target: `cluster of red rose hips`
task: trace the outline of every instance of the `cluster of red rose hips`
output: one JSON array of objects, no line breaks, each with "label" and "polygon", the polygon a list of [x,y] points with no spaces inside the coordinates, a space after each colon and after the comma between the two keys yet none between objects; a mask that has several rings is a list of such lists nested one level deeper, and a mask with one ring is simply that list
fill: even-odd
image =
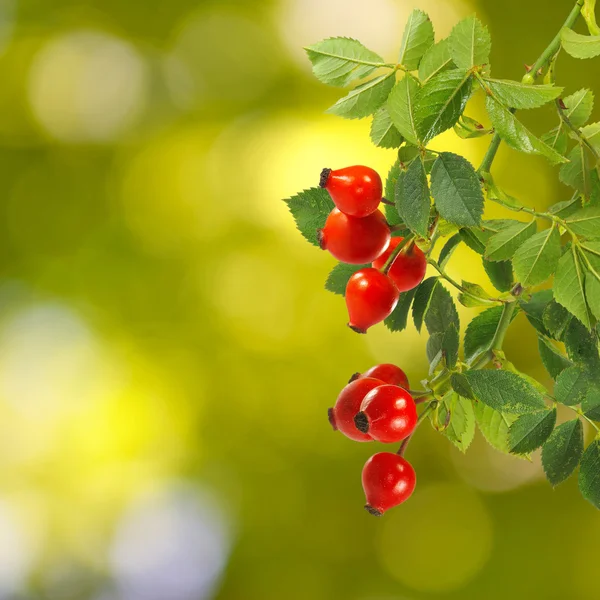
[{"label": "cluster of red rose hips", "polygon": [[418,420],[416,404],[408,390],[409,382],[404,372],[397,366],[390,364],[379,364],[362,374],[356,373],[339,394],[334,407],[329,409],[328,414],[331,425],[350,439],[361,442],[377,441],[385,443],[404,442],[399,453],[381,452],[369,458],[362,471],[362,483],[367,503],[365,507],[372,515],[380,516],[387,510],[407,500],[414,491],[416,480],[414,468],[401,455],[407,441],[415,429]]},{"label": "cluster of red rose hips", "polygon": [[321,172],[320,186],[328,191],[336,207],[330,213],[323,228],[318,233],[320,247],[327,250],[340,261],[349,264],[359,264],[372,263],[372,267],[360,269],[352,275],[348,282],[345,295],[349,316],[349,327],[359,333],[365,333],[369,327],[384,320],[392,313],[398,301],[400,293],[414,288],[423,280],[427,264],[426,256],[411,240],[398,250],[403,241],[402,237],[392,237],[392,231],[384,215],[378,208],[380,202],[385,201],[382,196],[382,181],[377,172],[366,166],[353,166],[337,170],[325,169]]}]

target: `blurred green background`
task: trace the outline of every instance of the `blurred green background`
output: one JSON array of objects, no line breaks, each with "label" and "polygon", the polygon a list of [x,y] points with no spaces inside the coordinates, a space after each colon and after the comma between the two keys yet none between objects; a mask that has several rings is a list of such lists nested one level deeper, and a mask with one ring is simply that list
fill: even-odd
[{"label": "blurred green background", "polygon": [[[344,121],[322,113],[340,94],[313,81],[301,47],[335,34],[355,37],[393,61],[407,15],[414,6],[430,12],[438,37],[447,34],[457,19],[476,11],[492,32],[494,74],[517,79],[551,39],[571,7],[571,1],[523,0],[266,0],[262,1],[120,0],[0,0],[0,267],[0,599],[78,600],[259,600],[589,599],[600,597],[597,568],[600,515],[578,495],[573,479],[554,491],[544,482],[538,458],[530,462],[498,455],[479,436],[465,457],[428,427],[419,432],[407,455],[418,471],[418,488],[411,501],[378,520],[365,513],[359,472],[375,445],[355,444],[330,430],[325,413],[350,375],[380,362],[398,362],[416,384],[426,373],[425,340],[412,329],[394,336],[379,325],[363,337],[348,330],[343,300],[324,291],[322,283],[335,260],[301,240],[281,199],[316,184],[321,168],[366,163],[387,174],[395,153],[370,146],[367,121]],[[526,204],[542,208],[568,196],[546,163],[502,149],[495,166],[496,179]],[[518,366],[547,382],[537,357],[535,337],[521,315],[512,327],[505,348]],[[578,62],[562,56],[557,75],[569,92],[598,81],[599,62]],[[449,271],[473,281],[484,275],[476,256],[468,249],[456,253]],[[435,143],[479,161],[487,140],[465,143],[446,133]],[[555,118],[550,108],[523,117],[539,134],[551,126]],[[468,114],[485,118],[477,100]],[[463,324],[475,313],[462,309]]]}]

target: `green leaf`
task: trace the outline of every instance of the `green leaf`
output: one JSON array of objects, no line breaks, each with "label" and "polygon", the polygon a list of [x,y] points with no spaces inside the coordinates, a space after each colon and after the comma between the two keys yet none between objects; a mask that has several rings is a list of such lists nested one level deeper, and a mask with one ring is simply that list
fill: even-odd
[{"label": "green leaf", "polygon": [[561,43],[566,52],[575,58],[582,59],[589,59],[600,55],[600,35],[591,36],[579,34],[568,28],[561,29]]},{"label": "green leaf", "polygon": [[351,276],[358,270],[372,266],[369,264],[357,265],[341,263],[338,263],[329,274],[325,284],[325,289],[335,294],[338,294],[344,296],[347,283]]},{"label": "green leaf", "polygon": [[439,213],[445,220],[460,226],[476,226],[480,224],[483,211],[484,199],[479,180],[474,168],[464,157],[448,152],[443,152],[438,155],[431,172],[431,193]]},{"label": "green leaf", "polygon": [[600,206],[589,206],[578,211],[567,219],[567,223],[569,227],[574,233],[580,237],[590,239],[596,239],[600,238]]},{"label": "green leaf", "polygon": [[300,232],[312,245],[319,246],[317,235],[317,231],[324,227],[326,220],[334,206],[329,194],[325,189],[319,188],[313,188],[305,190],[290,198],[285,200]]},{"label": "green leaf", "polygon": [[559,262],[554,281],[554,297],[556,301],[564,307],[584,324],[589,330],[591,327],[591,316],[585,295],[585,272],[573,245],[562,257]]},{"label": "green leaf", "polygon": [[527,454],[542,446],[551,434],[554,428],[556,421],[556,409],[537,412],[520,416],[511,426],[509,432],[509,446],[510,452],[517,454]]},{"label": "green leaf", "polygon": [[486,247],[485,257],[489,260],[494,261],[501,261],[511,259],[518,248],[526,241],[536,233],[536,220],[529,222],[516,222],[490,237]]},{"label": "green leaf", "polygon": [[399,179],[396,188],[395,200],[397,210],[402,220],[412,231],[421,236],[426,237],[428,232],[428,228],[430,212],[430,195],[426,172],[423,163],[420,159],[416,159],[411,163],[403,177]]},{"label": "green leaf", "polygon": [[541,141],[546,144],[557,152],[562,155],[566,153],[568,146],[569,137],[561,123],[560,125],[540,137]]},{"label": "green leaf", "polygon": [[493,262],[482,258],[483,267],[492,283],[496,289],[502,292],[507,292],[512,289],[515,281],[511,262],[509,261],[499,261]]},{"label": "green leaf", "polygon": [[391,119],[396,128],[403,137],[411,144],[418,144],[419,139],[416,127],[415,112],[415,105],[418,92],[420,88],[419,83],[412,77],[407,75],[397,83],[390,92],[387,102],[387,109]]},{"label": "green leaf", "polygon": [[598,509],[600,509],[600,440],[596,439],[586,449],[581,460],[578,482],[580,491],[583,497]]},{"label": "green leaf", "polygon": [[454,126],[463,111],[471,92],[471,74],[462,69],[454,69],[440,73],[427,82],[419,91],[417,95],[414,114],[417,125],[417,131],[421,140],[426,143],[444,131]]},{"label": "green leaf", "polygon": [[567,107],[564,111],[571,124],[576,127],[582,127],[589,119],[592,113],[594,101],[594,93],[590,90],[585,88],[579,90],[563,99],[563,104]]},{"label": "green leaf", "polygon": [[424,321],[430,335],[437,333],[443,334],[450,326],[454,326],[458,331],[460,328],[459,317],[454,303],[450,294],[438,280],[437,284],[433,288],[427,309],[424,315]]},{"label": "green leaf", "polygon": [[454,132],[462,139],[471,139],[489,135],[493,131],[486,128],[477,121],[463,114],[459,119],[459,120],[454,127]]},{"label": "green leaf", "polygon": [[442,430],[444,434],[461,452],[465,453],[473,440],[475,431],[475,417],[472,404],[469,400],[461,397],[454,392],[449,392],[444,397],[439,414],[439,421],[444,422],[447,417],[447,413],[450,412],[450,421],[447,427]]},{"label": "green leaf", "polygon": [[523,286],[534,286],[543,282],[551,276],[555,271],[561,256],[561,249],[560,234],[556,226],[552,227],[531,237],[521,246],[517,250],[513,259],[513,265],[517,279]]},{"label": "green leaf", "polygon": [[576,468],[579,463],[583,450],[583,428],[579,419],[575,419],[564,423],[557,427],[543,446],[542,451],[542,464],[547,478],[552,486],[556,486],[568,478]]},{"label": "green leaf", "polygon": [[594,331],[589,331],[581,322],[576,319],[571,319],[566,328],[563,338],[568,357],[575,363],[587,366],[591,370],[596,371],[600,366],[600,360],[598,352],[598,344],[597,333]]},{"label": "green leaf", "polygon": [[545,157],[553,164],[566,162],[566,159],[552,148],[528,131],[526,127],[519,121],[515,117],[510,110],[492,96],[487,96],[486,101],[486,109],[493,125],[496,131],[509,147],[528,154],[540,155]]},{"label": "green leaf", "polygon": [[[387,199],[393,202],[395,198],[395,189],[397,184],[398,178],[403,176],[404,174],[400,166],[400,162],[398,159],[392,166],[389,171],[386,180],[384,193],[386,198]],[[395,204],[393,205],[385,204],[385,213],[387,221],[391,225],[398,225],[403,224],[396,209]]]},{"label": "green leaf", "polygon": [[396,148],[400,146],[404,140],[402,136],[392,122],[386,106],[382,106],[374,115],[371,127],[370,135],[373,145],[384,148]]},{"label": "green leaf", "polygon": [[363,118],[373,114],[385,103],[394,85],[395,79],[395,72],[391,72],[374,78],[356,87],[327,110],[327,112],[345,118],[352,119]]},{"label": "green leaf", "polygon": [[555,380],[561,372],[570,367],[573,363],[565,357],[548,341],[541,336],[538,336],[538,347],[542,362],[550,375]]},{"label": "green leaf", "polygon": [[547,211],[563,219],[565,219],[569,217],[577,211],[581,206],[581,199],[576,196],[570,200],[559,202],[551,206]]},{"label": "green leaf", "polygon": [[481,65],[489,63],[489,58],[491,47],[491,39],[487,28],[473,15],[462,20],[453,28],[449,37],[450,51],[453,60],[458,67],[468,69],[474,66]]},{"label": "green leaf", "polygon": [[459,331],[454,323],[451,323],[443,333],[441,346],[442,354],[448,369],[454,369],[458,360],[458,356],[460,343]]},{"label": "green leaf", "polygon": [[435,287],[438,282],[438,277],[431,277],[421,282],[416,289],[415,300],[413,304],[412,310],[413,320],[416,328],[420,333],[423,322],[423,318],[429,307],[432,295]]},{"label": "green leaf", "polygon": [[532,294],[529,300],[520,299],[520,306],[523,310],[527,318],[533,327],[538,331],[546,335],[548,333],[543,322],[543,313],[553,298],[553,294],[552,290],[542,290]]},{"label": "green leaf", "polygon": [[516,414],[522,414],[546,409],[543,396],[533,385],[517,374],[501,370],[475,370],[463,373],[462,377],[466,379],[471,389],[474,398],[501,412]]},{"label": "green leaf", "polygon": [[483,351],[488,349],[491,343],[497,328],[503,309],[501,306],[495,306],[484,311],[472,319],[466,329],[465,334],[464,345],[465,359],[470,360]]},{"label": "green leaf", "polygon": [[416,70],[424,54],[434,43],[434,32],[432,22],[426,13],[415,8],[409,16],[402,39],[398,62],[408,70]]},{"label": "green leaf", "polygon": [[571,366],[560,373],[556,380],[554,394],[557,401],[568,406],[572,406],[582,402],[591,387],[595,387],[593,378],[586,370],[579,366]]},{"label": "green leaf", "polygon": [[531,109],[540,107],[560,96],[564,88],[551,85],[531,85],[509,80],[485,79],[486,83],[491,90],[497,100],[506,106],[516,109]]},{"label": "green leaf", "polygon": [[361,43],[354,39],[343,37],[335,37],[324,40],[306,48],[307,55],[312,64],[313,73],[320,81],[326,84],[343,87],[349,85],[352,81],[366,77],[376,69],[384,64],[383,59],[377,54],[368,49]]},{"label": "green leaf", "polygon": [[595,421],[600,421],[600,392],[597,388],[591,390],[586,396],[581,405],[582,410],[587,418],[591,419]]},{"label": "green leaf", "polygon": [[459,232],[450,237],[440,252],[438,260],[438,265],[443,269],[446,265],[452,254],[462,240]]},{"label": "green leaf", "polygon": [[474,402],[473,407],[476,420],[479,428],[485,439],[492,447],[501,452],[509,454],[509,447],[508,434],[510,426],[517,418],[513,415],[504,414],[493,409],[487,405],[481,402]]},{"label": "green leaf", "polygon": [[588,141],[593,146],[595,150],[600,152],[600,122],[596,122],[585,126],[580,129],[581,133]]},{"label": "green leaf", "polygon": [[433,374],[443,359],[443,352],[442,348],[443,342],[443,333],[433,333],[428,339],[426,345],[426,353],[429,364],[430,362],[429,375]]},{"label": "green leaf", "polygon": [[570,162],[561,165],[559,172],[559,178],[561,182],[583,193],[586,197],[590,196],[591,185],[589,160],[585,149],[582,144],[578,144],[570,151],[567,157]]},{"label": "green leaf", "polygon": [[401,293],[399,300],[393,312],[384,320],[384,324],[390,331],[395,332],[401,331],[405,329],[407,325],[409,311],[416,291],[415,289]]},{"label": "green leaf", "polygon": [[591,35],[600,35],[600,29],[597,24],[595,14],[595,10],[596,0],[584,0],[583,6],[581,10],[581,14],[584,18],[586,22],[589,31]]},{"label": "green leaf", "polygon": [[543,323],[543,327],[553,339],[562,340],[565,333],[573,318],[571,314],[562,306],[553,300],[551,291],[548,290],[551,301],[544,308],[541,317]]},{"label": "green leaf", "polygon": [[450,53],[449,43],[448,39],[444,39],[429,48],[425,53],[419,65],[419,79],[424,83],[439,73],[455,66],[452,60]]},{"label": "green leaf", "polygon": [[482,287],[477,284],[462,280],[461,285],[464,290],[459,293],[457,299],[463,306],[468,307],[489,306],[490,302],[492,298]]}]

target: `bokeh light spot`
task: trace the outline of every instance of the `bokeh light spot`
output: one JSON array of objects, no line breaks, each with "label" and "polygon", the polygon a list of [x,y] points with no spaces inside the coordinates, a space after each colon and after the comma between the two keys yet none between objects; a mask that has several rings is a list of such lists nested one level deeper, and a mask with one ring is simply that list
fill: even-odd
[{"label": "bokeh light spot", "polygon": [[[395,578],[412,589],[424,592],[442,592],[460,588],[475,576],[486,563],[490,555],[493,539],[492,522],[485,506],[476,494],[464,487],[453,484],[436,484],[417,491],[410,501],[385,516],[386,520],[379,546],[380,559],[387,571]],[[428,556],[432,556],[432,552],[442,560],[423,560]]]},{"label": "bokeh light spot", "polygon": [[76,31],[47,42],[37,54],[31,67],[29,83],[29,99],[34,115],[42,126],[51,135],[65,142],[109,141],[121,134],[134,122],[144,106],[148,83],[147,68],[141,56],[130,43],[106,34],[90,31]]}]

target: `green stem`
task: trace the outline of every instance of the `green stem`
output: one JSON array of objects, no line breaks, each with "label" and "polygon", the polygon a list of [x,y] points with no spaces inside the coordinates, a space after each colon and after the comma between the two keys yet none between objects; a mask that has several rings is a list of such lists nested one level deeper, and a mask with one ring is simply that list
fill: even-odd
[{"label": "green stem", "polygon": [[419,416],[414,431],[407,438],[403,440],[397,452],[398,456],[403,456],[404,453],[412,437],[419,426],[430,412],[438,406],[438,400],[434,400],[428,404]]},{"label": "green stem", "polygon": [[397,256],[403,251],[408,252],[412,247],[414,243],[414,239],[411,237],[406,237],[401,244],[400,242],[394,249],[380,270],[382,273],[387,274]]},{"label": "green stem", "polygon": [[600,155],[594,147],[589,141],[581,132],[571,121],[560,104],[560,100],[556,100],[556,104],[558,113],[561,120],[575,135],[580,143],[586,147],[592,154],[595,157],[596,161],[600,160]]},{"label": "green stem", "polygon": [[[556,53],[559,49],[561,44],[561,38],[560,31],[565,27],[569,28],[574,24],[578,17],[585,0],[578,0],[572,9],[560,30],[533,65],[529,73],[524,76],[523,81],[533,83],[538,76],[538,71],[543,68]],[[499,135],[495,133],[492,139],[482,162],[478,170],[480,173],[485,172],[489,172],[499,147],[501,140]]]}]

